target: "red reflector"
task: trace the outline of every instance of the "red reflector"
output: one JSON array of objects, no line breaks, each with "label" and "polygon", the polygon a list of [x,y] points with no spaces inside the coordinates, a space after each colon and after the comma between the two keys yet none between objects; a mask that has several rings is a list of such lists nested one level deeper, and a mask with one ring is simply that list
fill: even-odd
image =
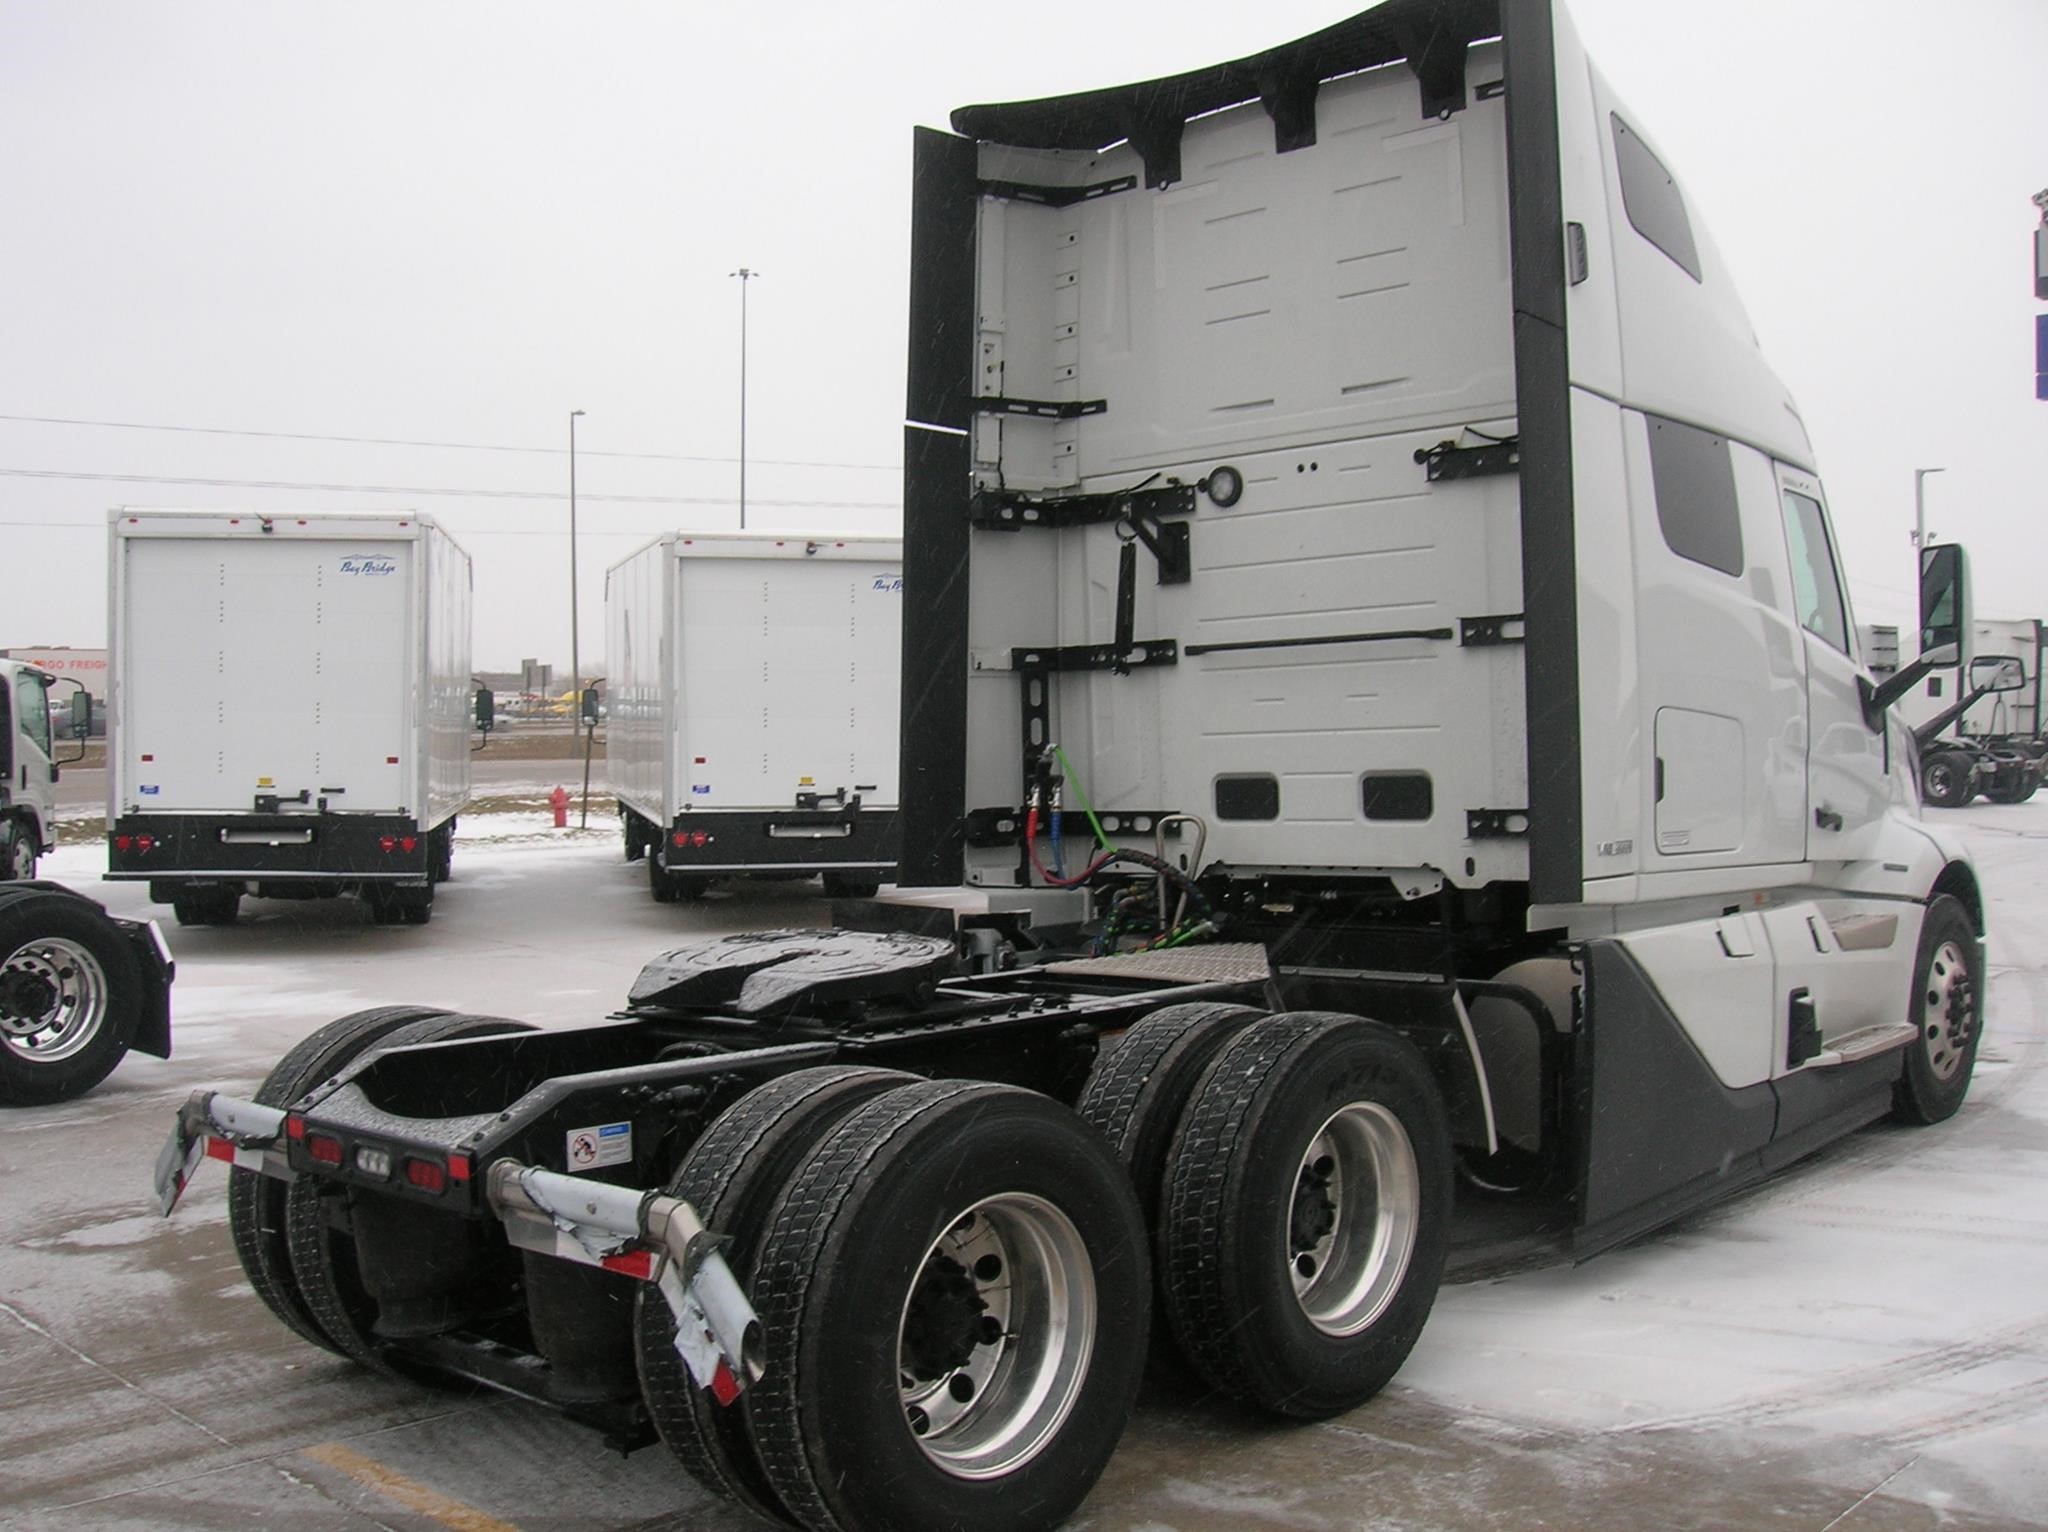
[{"label": "red reflector", "polygon": [[155,760],[153,754],[142,754],[139,758],[142,763],[151,763]]},{"label": "red reflector", "polygon": [[602,1257],[600,1263],[604,1269],[622,1274],[643,1281],[652,1281],[654,1272],[654,1254],[649,1250],[631,1250],[621,1253]]},{"label": "red reflector", "polygon": [[470,1159],[462,1154],[450,1157],[447,1168],[449,1179],[458,1182],[469,1182],[472,1176],[472,1165]]},{"label": "red reflector", "polygon": [[399,757],[395,756],[387,756],[387,764],[399,764]]},{"label": "red reflector", "polygon": [[133,844],[133,836],[124,834],[115,836],[115,846],[118,851],[126,852],[130,850]]},{"label": "red reflector", "polygon": [[387,854],[392,852],[397,843],[393,837],[386,836],[379,839],[379,846],[381,851]]},{"label": "red reflector", "polygon": [[303,1117],[292,1115],[286,1118],[285,1126],[286,1136],[294,1140],[301,1140],[305,1137],[306,1127]]},{"label": "red reflector", "polygon": [[411,1185],[425,1191],[439,1193],[445,1189],[446,1177],[442,1166],[439,1162],[409,1158],[404,1161],[404,1177]]},{"label": "red reflector", "polygon": [[687,847],[691,841],[688,832],[677,831],[672,835],[672,843],[679,848]]},{"label": "red reflector", "polygon": [[726,1362],[721,1358],[710,1386],[710,1390],[721,1407],[728,1407],[739,1397],[741,1390],[739,1383]]},{"label": "red reflector", "polygon": [[700,830],[692,833],[690,837],[690,843],[693,848],[701,848],[708,844],[711,837],[705,832]]},{"label": "red reflector", "polygon": [[401,838],[399,843],[401,850],[407,853],[416,852],[419,843],[417,837],[411,836],[406,836]]},{"label": "red reflector", "polygon": [[338,1167],[343,1161],[343,1148],[339,1139],[324,1134],[313,1134],[306,1138],[306,1148],[310,1157],[318,1163]]},{"label": "red reflector", "polygon": [[205,1153],[210,1158],[232,1162],[234,1157],[234,1146],[225,1140],[217,1137],[209,1136],[205,1139]]}]

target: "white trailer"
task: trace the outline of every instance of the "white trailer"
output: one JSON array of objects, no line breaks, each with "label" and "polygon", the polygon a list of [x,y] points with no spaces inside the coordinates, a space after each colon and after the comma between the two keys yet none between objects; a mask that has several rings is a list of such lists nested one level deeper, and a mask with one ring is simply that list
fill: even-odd
[{"label": "white trailer", "polygon": [[647,858],[651,895],[660,902],[701,895],[716,878],[821,875],[829,894],[868,895],[893,874],[898,774],[899,661],[903,603],[902,550],[899,541],[794,533],[677,533],[662,536],[613,567],[607,575],[608,761],[628,861]]},{"label": "white trailer", "polygon": [[181,513],[120,509],[110,515],[109,879],[148,881],[153,900],[171,903],[180,923],[230,923],[244,894],[303,899],[360,893],[381,922],[425,923],[436,884],[451,874],[455,819],[470,795],[472,575],[467,554],[425,516]]}]

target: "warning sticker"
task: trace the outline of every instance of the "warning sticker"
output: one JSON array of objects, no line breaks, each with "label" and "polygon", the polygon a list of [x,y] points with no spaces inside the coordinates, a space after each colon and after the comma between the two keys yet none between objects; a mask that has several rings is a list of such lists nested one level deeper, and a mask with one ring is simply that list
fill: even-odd
[{"label": "warning sticker", "polygon": [[568,1170],[573,1173],[631,1161],[633,1157],[631,1124],[627,1121],[569,1130],[566,1136],[566,1158]]}]

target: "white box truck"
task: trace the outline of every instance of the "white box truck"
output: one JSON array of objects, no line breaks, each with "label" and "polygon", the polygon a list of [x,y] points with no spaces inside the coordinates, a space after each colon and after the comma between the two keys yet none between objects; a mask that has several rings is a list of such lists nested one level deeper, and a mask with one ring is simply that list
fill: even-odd
[{"label": "white box truck", "polygon": [[170,903],[180,924],[232,922],[242,897],[307,898],[360,894],[381,923],[425,923],[437,884],[450,875],[456,817],[469,800],[474,697],[471,676],[472,577],[468,555],[430,519],[416,515],[201,514],[119,509],[110,516],[109,879],[148,882],[153,901]]},{"label": "white box truck", "polygon": [[[196,1093],[159,1164],[167,1198],[199,1154],[233,1152],[237,1250],[279,1320],[366,1361],[480,1379],[608,1425],[652,1427],[707,1487],[813,1532],[1031,1532],[1073,1512],[1110,1457],[1153,1347],[1178,1353],[1206,1389],[1284,1418],[1330,1418],[1373,1396],[1410,1354],[1446,1271],[1587,1255],[1702,1206],[1879,1117],[1934,1125],[1963,1106],[1985,1014],[1984,893],[1963,847],[1921,817],[1897,695],[1959,648],[1968,620],[1960,549],[1928,550],[1921,659],[1879,684],[1862,664],[1814,452],[1685,193],[1584,51],[1557,0],[1393,0],[1261,55],[1058,99],[964,108],[914,144],[906,470],[900,890],[867,902],[894,930],[734,934],[657,956],[604,1027],[472,1037],[476,1017],[344,1017],[278,1065],[259,1103]],[[952,974],[956,942],[992,961]]]},{"label": "white box truck", "polygon": [[868,895],[893,875],[903,581],[900,542],[826,534],[678,532],[660,537],[610,569],[607,576],[608,765],[628,860],[647,859],[651,894],[660,902],[701,896],[716,879],[821,875],[828,894]]}]

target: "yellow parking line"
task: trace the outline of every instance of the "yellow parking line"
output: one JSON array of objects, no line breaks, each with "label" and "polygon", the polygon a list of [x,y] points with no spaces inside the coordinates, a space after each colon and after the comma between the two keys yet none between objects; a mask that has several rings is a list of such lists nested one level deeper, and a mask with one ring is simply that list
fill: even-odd
[{"label": "yellow parking line", "polygon": [[521,1532],[516,1526],[445,1495],[347,1447],[333,1443],[303,1449],[303,1455],[347,1475],[409,1509],[459,1532]]}]

